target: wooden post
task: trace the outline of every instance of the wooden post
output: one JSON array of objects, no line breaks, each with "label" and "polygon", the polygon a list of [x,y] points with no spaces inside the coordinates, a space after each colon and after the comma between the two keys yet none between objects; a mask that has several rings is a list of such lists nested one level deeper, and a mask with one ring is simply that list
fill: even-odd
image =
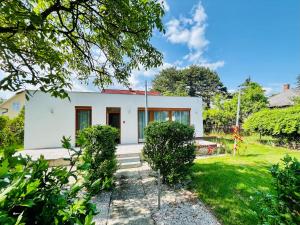
[{"label": "wooden post", "polygon": [[160,202],[161,204],[160,200],[161,190],[159,189],[161,189],[160,185],[161,187],[160,174],[160,169],[158,169],[158,209],[160,209],[160,204],[161,206]]}]

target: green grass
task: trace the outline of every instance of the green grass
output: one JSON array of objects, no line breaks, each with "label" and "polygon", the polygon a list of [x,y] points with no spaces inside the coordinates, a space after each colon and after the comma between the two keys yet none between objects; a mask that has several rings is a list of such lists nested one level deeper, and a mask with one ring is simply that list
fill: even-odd
[{"label": "green grass", "polygon": [[[250,196],[255,196],[257,191],[269,191],[273,192],[274,188],[272,182],[272,178],[269,172],[271,165],[278,163],[285,153],[300,159],[300,151],[294,151],[283,148],[269,146],[261,144],[256,141],[257,137],[246,137],[240,149],[240,154],[234,157],[230,156],[201,159],[197,160],[195,164],[192,168],[192,177],[193,181],[192,188],[197,192],[200,199],[208,205],[223,224],[234,225],[236,224],[251,225],[258,223],[256,214],[250,209],[254,206]],[[226,142],[232,147],[231,143]]]}]

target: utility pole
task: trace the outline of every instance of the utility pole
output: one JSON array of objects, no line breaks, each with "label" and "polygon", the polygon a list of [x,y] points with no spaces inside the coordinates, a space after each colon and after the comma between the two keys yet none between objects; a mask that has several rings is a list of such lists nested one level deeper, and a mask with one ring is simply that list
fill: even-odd
[{"label": "utility pole", "polygon": [[[239,88],[238,99],[237,110],[236,119],[236,123],[235,125],[239,132],[239,124],[240,112],[241,96],[241,88]],[[234,149],[233,153],[234,157],[236,155],[237,141],[238,141],[236,137],[235,136],[234,145]]]},{"label": "utility pole", "polygon": [[148,124],[148,101],[147,86],[147,81],[145,81],[145,128]]}]

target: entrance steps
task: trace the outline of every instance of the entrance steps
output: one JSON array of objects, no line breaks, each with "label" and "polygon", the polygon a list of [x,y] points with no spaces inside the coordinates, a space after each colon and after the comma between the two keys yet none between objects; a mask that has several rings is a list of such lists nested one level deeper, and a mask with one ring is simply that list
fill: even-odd
[{"label": "entrance steps", "polygon": [[120,169],[124,169],[140,167],[142,164],[141,165],[140,153],[120,153],[118,154],[117,155],[117,159],[119,163],[119,167]]}]

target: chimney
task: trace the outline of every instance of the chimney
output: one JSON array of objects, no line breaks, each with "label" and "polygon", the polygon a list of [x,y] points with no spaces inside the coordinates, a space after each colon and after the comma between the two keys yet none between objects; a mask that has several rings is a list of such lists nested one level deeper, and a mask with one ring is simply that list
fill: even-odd
[{"label": "chimney", "polygon": [[290,88],[290,84],[284,84],[283,86],[283,90],[284,92],[289,90]]}]

